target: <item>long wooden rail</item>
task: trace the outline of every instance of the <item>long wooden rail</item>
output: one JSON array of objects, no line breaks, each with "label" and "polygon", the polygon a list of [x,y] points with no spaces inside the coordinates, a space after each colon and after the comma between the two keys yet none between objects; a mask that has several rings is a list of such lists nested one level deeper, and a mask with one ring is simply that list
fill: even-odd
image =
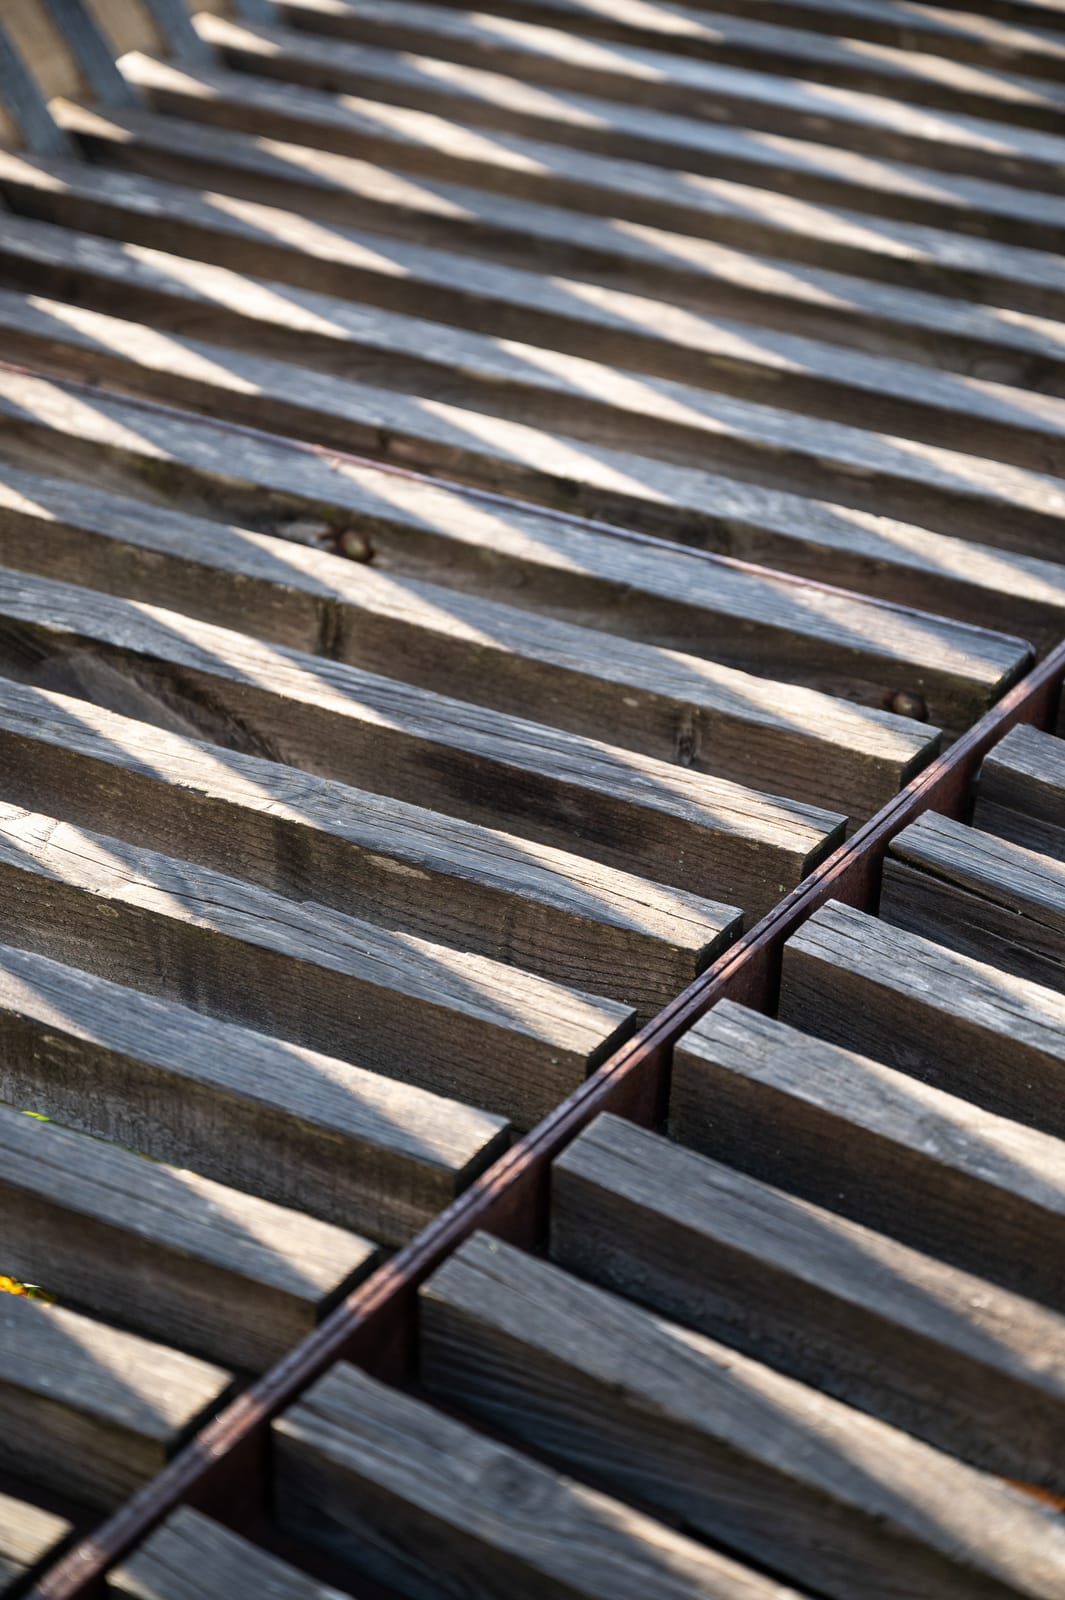
[{"label": "long wooden rail", "polygon": [[1065,1588],[1060,1469],[1061,1288],[1041,1242],[1056,1237],[1063,1007],[1059,701],[1065,666],[1063,12],[1047,0],[996,0],[976,14],[875,0],[737,0],[709,9],[507,0],[488,14],[402,0],[244,0],[228,9],[169,0],[20,0],[0,23],[0,988],[0,1273],[59,1297],[0,1296],[0,1582],[41,1597],[243,1595],[647,1595],[1060,1594]]}]

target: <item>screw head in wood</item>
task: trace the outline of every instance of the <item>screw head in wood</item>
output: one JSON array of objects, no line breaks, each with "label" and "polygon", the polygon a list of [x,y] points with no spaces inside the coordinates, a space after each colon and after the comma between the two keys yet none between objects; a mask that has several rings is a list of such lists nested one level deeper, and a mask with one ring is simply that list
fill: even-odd
[{"label": "screw head in wood", "polygon": [[891,698],[889,708],[894,713],[914,720],[923,721],[928,721],[928,710],[924,698],[918,694],[904,690],[899,690]]},{"label": "screw head in wood", "polygon": [[337,551],[348,559],[363,563],[369,563],[373,561],[375,553],[373,547],[367,538],[356,529],[350,528],[341,531],[337,537]]}]

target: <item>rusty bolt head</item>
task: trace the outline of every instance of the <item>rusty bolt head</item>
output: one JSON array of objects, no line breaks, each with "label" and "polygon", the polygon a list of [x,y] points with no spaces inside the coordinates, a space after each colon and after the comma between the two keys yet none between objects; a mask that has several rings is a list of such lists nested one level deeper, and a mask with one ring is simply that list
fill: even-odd
[{"label": "rusty bolt head", "polygon": [[340,554],[353,561],[364,563],[373,562],[375,551],[366,536],[351,527],[342,531],[337,538],[337,547]]},{"label": "rusty bolt head", "polygon": [[901,716],[920,721],[927,721],[928,717],[927,705],[923,697],[910,691],[900,690],[893,695],[890,701],[890,710]]}]

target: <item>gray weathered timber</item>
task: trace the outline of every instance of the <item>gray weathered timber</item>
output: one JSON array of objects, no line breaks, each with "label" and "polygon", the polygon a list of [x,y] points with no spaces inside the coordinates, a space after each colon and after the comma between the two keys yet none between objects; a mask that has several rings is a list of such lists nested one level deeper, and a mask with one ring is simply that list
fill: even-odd
[{"label": "gray weathered timber", "polygon": [[1059,991],[1065,991],[1065,863],[934,813],[927,813],[894,839],[884,870],[879,913],[886,921],[1006,971]]},{"label": "gray weathered timber", "polygon": [[[498,417],[546,424],[592,442],[625,443],[652,456],[693,465],[711,444],[721,452],[720,428],[753,432],[782,413],[825,418],[823,451],[834,442],[845,467],[848,447],[870,449],[869,433],[899,435],[952,451],[962,437],[966,453],[1041,473],[1065,471],[1065,398],[1017,393],[1010,387],[782,333],[718,324],[700,340],[614,336],[610,316],[580,315],[578,295],[568,316],[555,317],[549,304],[574,293],[554,284],[526,303],[532,324],[502,340],[493,332],[455,328],[432,302],[433,321],[409,313],[425,309],[424,295],[401,312],[289,286],[213,264],[24,218],[7,218],[0,242],[0,283],[38,295],[53,295],[126,320],[141,319],[154,330],[206,339],[251,355],[297,362],[336,377],[413,390],[423,399],[457,402]],[[635,296],[635,305],[621,307],[638,326],[645,303]],[[684,324],[685,313],[667,307],[667,320]],[[475,284],[465,273],[466,295]]]},{"label": "gray weathered timber", "polygon": [[15,1278],[55,1288],[64,1298],[98,1315],[221,1364],[259,1371],[281,1358],[342,1295],[378,1263],[377,1247],[354,1234],[61,1126],[0,1105],[0,1259]]},{"label": "gray weathered timber", "polygon": [[917,772],[937,751],[940,731],[808,691],[465,595],[440,585],[381,572],[322,550],[197,517],[6,466],[0,490],[0,563],[140,600],[369,670],[386,667],[390,675],[431,689],[446,683],[449,695],[597,738],[607,729],[612,743],[757,787],[782,789],[792,798],[865,818]]},{"label": "gray weathered timber", "polygon": [[17,676],[170,727],[348,783],[583,854],[606,864],[761,914],[841,841],[844,820],[838,815],[445,696],[352,667],[276,646],[172,612],[3,569],[0,573],[0,661]]},{"label": "gray weathered timber", "polygon": [[484,1234],[462,1245],[421,1290],[421,1375],[430,1392],[484,1416],[507,1433],[615,1490],[680,1518],[685,1526],[835,1600],[896,1600],[918,1594],[956,1600],[1013,1595],[1057,1597],[1065,1584],[1065,1531],[1058,1516],[953,1458],[701,1334],[693,1333]]},{"label": "gray weathered timber", "polygon": [[49,14],[65,46],[70,52],[95,101],[104,106],[127,107],[137,104],[137,97],[116,64],[114,49],[87,0],[43,0],[44,7]]},{"label": "gray weathered timber", "polygon": [[[819,93],[817,83],[702,61],[692,55],[644,50],[616,43],[608,48],[568,31],[411,3],[353,0],[343,8],[346,37],[388,49],[433,55],[501,72],[542,86],[624,100],[668,112],[730,120],[771,133],[833,141],[853,150],[1054,192],[1065,161],[1065,141],[1059,133],[1009,125],[957,111],[931,113],[898,100],[895,80],[888,97],[841,88]],[[343,40],[322,39],[282,28],[245,26],[203,14],[197,25],[226,62],[289,81],[357,95],[363,86],[357,49]],[[1049,82],[1029,90],[1041,102],[1048,127],[1061,89]],[[999,74],[998,115],[1005,95],[1004,78]]]},{"label": "gray weathered timber", "polygon": [[[468,193],[485,229],[511,229],[520,218],[533,223],[546,206],[568,209],[539,219],[548,239],[556,238],[560,218],[571,250],[575,244],[638,257],[658,243],[659,279],[648,274],[649,292],[663,298],[671,244],[680,281],[701,256],[701,240],[778,255],[831,269],[970,300],[993,297],[1013,310],[1045,316],[1061,315],[1065,273],[1046,251],[882,218],[873,228],[866,213],[814,205],[766,189],[688,174],[674,174],[649,162],[618,160],[511,133],[484,134],[457,121],[386,102],[410,95],[406,72],[396,92],[384,86],[385,102],[336,97],[288,83],[217,69],[189,73],[142,56],[128,56],[122,67],[152,107],[182,117],[180,147],[165,158],[165,123],[139,111],[107,116],[61,106],[56,116],[90,150],[165,178],[191,174],[206,152],[218,160],[218,133],[185,139],[184,129],[198,121],[226,129],[223,151],[240,131],[269,141],[258,164],[234,158],[240,166],[286,177],[295,210],[306,193],[315,212],[329,207],[340,224],[355,224],[351,198],[372,178],[370,199],[425,190],[418,209],[443,219],[435,232],[441,243],[457,236],[451,218],[456,185]],[[154,129],[157,135],[131,150],[123,137]],[[543,247],[536,232],[526,243],[524,264]],[[261,190],[257,197],[277,205],[277,188]],[[631,249],[617,238],[622,232],[637,236]],[[264,55],[254,64],[265,72],[274,58]],[[413,176],[398,183],[396,168]]]},{"label": "gray weathered timber", "polygon": [[73,154],[73,146],[67,135],[54,120],[47,102],[27,64],[5,28],[0,22],[0,106],[13,120],[24,143],[30,150],[47,155]]},{"label": "gray weathered timber", "polygon": [[346,1600],[340,1591],[314,1581],[299,1570],[188,1507],[182,1506],[118,1567],[107,1575],[107,1595],[127,1600],[211,1600],[224,1595],[230,1600]]},{"label": "gray weathered timber", "polygon": [[1059,1450],[1065,1414],[1065,1317],[843,1218],[609,1115],[602,1116],[566,1150],[553,1165],[550,1255],[563,1268],[735,1348],[981,1468],[1060,1492],[1065,1482]]},{"label": "gray weathered timber", "polygon": [[[937,107],[946,111],[1059,132],[1065,101],[1060,83],[1045,80],[1036,67],[1033,76],[1019,75],[1014,65],[996,59],[994,72],[974,72],[935,53],[924,53],[915,40],[903,51],[889,45],[856,50],[853,41],[766,22],[671,6],[668,13],[622,7],[605,13],[578,0],[507,0],[493,15],[497,37],[506,49],[510,18],[519,24],[516,33],[527,38],[523,24],[566,29],[583,37],[604,38],[627,47],[627,58],[638,62],[643,51],[683,54],[684,58],[850,88],[907,103]],[[277,9],[281,22],[310,32],[358,39],[364,31],[364,6],[329,0],[282,0]],[[425,49],[448,54],[456,37],[466,47],[479,40],[484,55],[491,51],[483,21],[456,7],[459,17],[449,18],[439,33],[432,23],[426,30]],[[590,44],[585,59],[595,60]],[[367,37],[378,37],[372,24]],[[581,59],[576,49],[570,59]]]},{"label": "gray weathered timber", "polygon": [[0,1435],[0,1466],[21,1478],[98,1508],[111,1509],[142,1485],[229,1394],[232,1377],[216,1366],[56,1306],[6,1294],[0,1307],[0,1396],[5,1420]]},{"label": "gray weathered timber", "polygon": [[633,1013],[622,1004],[586,995],[491,961],[345,916],[309,902],[297,903],[236,878],[0,802],[0,886],[3,890],[5,936],[26,948],[205,1013],[260,1029],[430,1091],[460,1098],[528,1126],[582,1081],[632,1029]]},{"label": "gray weathered timber", "polygon": [[723,951],[741,929],[741,913],[570,854],[310,775],[277,763],[168,732],[75,699],[0,679],[0,756],[5,800],[30,807],[41,806],[75,824],[226,872],[237,861],[242,878],[297,901],[315,901],[337,911],[499,960],[585,991],[624,999],[645,1015],[660,1008]]},{"label": "gray weathered timber", "polygon": [[683,1142],[731,1166],[1025,1295],[1065,1311],[1065,1277],[1061,1265],[1065,1239],[1065,1142],[986,1111],[877,1062],[803,1034],[784,1024],[725,1000],[677,1042],[671,1098],[671,1132]]},{"label": "gray weathered timber", "polygon": [[[41,297],[0,290],[0,321],[11,357],[67,378],[112,382],[136,395],[211,413],[221,409],[235,421],[344,450],[363,450],[397,465],[444,473],[485,489],[507,491],[562,510],[625,521],[638,530],[712,547],[732,512],[753,528],[793,502],[793,526],[803,524],[804,493],[835,496],[824,507],[831,518],[879,514],[879,493],[895,515],[921,515],[931,530],[979,538],[1007,537],[1025,553],[1041,559],[1057,553],[1065,512],[1065,480],[931,446],[918,448],[841,424],[816,423],[818,442],[795,443],[804,426],[792,415],[692,390],[701,396],[711,464],[771,477],[769,484],[751,483],[689,464],[634,454],[620,446],[486,413],[439,398],[426,399],[189,338],[160,334],[142,325]],[[1019,671],[1026,656],[1019,640],[999,645],[1000,671]],[[545,399],[567,382],[552,373],[541,386]],[[749,430],[726,415],[740,408],[753,415]],[[608,387],[616,375],[595,367]]]},{"label": "gray weathered timber", "polygon": [[987,754],[980,772],[973,814],[974,825],[1061,862],[1065,860],[1065,744],[1059,736],[1045,733],[1025,724],[1019,724]]},{"label": "gray weathered timber", "polygon": [[71,1530],[66,1520],[29,1503],[0,1492],[0,1596],[31,1570],[46,1562],[68,1536]]},{"label": "gray weathered timber", "polygon": [[145,0],[153,22],[161,37],[168,58],[180,64],[207,65],[211,59],[210,48],[193,26],[184,0]]},{"label": "gray weathered timber", "polygon": [[1065,1132],[1065,996],[829,900],[785,945],[780,1018],[835,1044],[870,1055],[919,1079],[1058,1137]]},{"label": "gray weathered timber", "polygon": [[508,1130],[500,1118],[309,1050],[206,1016],[24,950],[0,946],[0,1095],[5,1101],[224,1183],[392,1244],[402,1244],[507,1147]]},{"label": "gray weathered timber", "polygon": [[[544,207],[524,205],[538,253],[554,240],[551,277],[508,262],[517,250],[496,233],[490,260],[399,237],[395,231],[404,216],[421,218],[420,232],[430,233],[446,220],[431,204],[433,194],[376,168],[351,162],[346,170],[365,174],[351,210],[379,202],[384,233],[347,225],[325,229],[276,204],[286,193],[283,166],[278,172],[274,205],[230,195],[223,211],[200,188],[73,161],[53,162],[0,152],[0,190],[15,210],[148,248],[168,250],[239,271],[265,274],[300,289],[364,300],[396,310],[422,311],[431,293],[434,318],[539,344],[562,341],[573,351],[698,384],[711,372],[716,386],[750,382],[753,358],[784,370],[785,343],[773,340],[769,329],[829,341],[842,368],[837,380],[861,385],[864,406],[871,404],[870,378],[884,369],[849,359],[840,346],[935,368],[985,372],[994,381],[1061,395],[1065,388],[1065,358],[1055,349],[1054,324],[1032,317],[806,265],[799,273],[785,261],[688,239],[702,273],[701,307],[682,305],[684,260],[660,254],[659,281],[617,286],[625,273],[655,272],[651,242],[638,247],[643,233],[617,234],[612,258],[608,224]],[[203,181],[237,191],[269,154],[250,139],[185,122]],[[576,267],[588,226],[602,230],[594,277],[565,276],[564,248],[569,237]],[[459,201],[450,220],[457,230],[466,219],[469,248],[489,197],[443,185]],[[141,117],[128,134],[133,148],[162,147],[169,119]],[[758,351],[738,344],[751,319],[761,323]],[[805,375],[803,393],[808,405],[825,396],[813,373]],[[1047,244],[1046,196],[1038,196],[1039,244]],[[1021,226],[1011,213],[1004,222],[1015,242]]]},{"label": "gray weathered timber", "polygon": [[[681,548],[646,547],[618,530],[592,528],[527,507],[485,502],[458,488],[404,479],[372,464],[324,458],[274,438],[243,435],[237,471],[231,437],[205,418],[159,413],[99,392],[91,398],[46,378],[0,372],[0,427],[7,457],[48,474],[61,454],[65,473],[94,489],[103,481],[186,513],[228,518],[246,529],[296,538],[309,519],[327,536],[350,529],[368,539],[381,572],[427,578],[564,620],[669,648],[878,706],[901,692],[922,697],[936,723],[960,730],[973,720],[1002,688],[1002,642],[926,611],[904,614],[852,594],[813,590],[775,571],[753,571]],[[1051,644],[1065,626],[1065,568],[991,551],[856,513],[832,513],[798,498],[780,497],[776,524],[795,563],[815,575],[898,572],[911,599],[951,599],[963,614],[1020,614],[1030,636]],[[845,733],[855,750],[868,749],[862,713]],[[937,584],[936,569],[965,575]],[[781,777],[792,777],[780,745]]]},{"label": "gray weathered timber", "polygon": [[445,1591],[450,1600],[542,1600],[547,1592],[576,1600],[753,1600],[800,1600],[795,1592],[546,1467],[346,1365],[337,1365],[273,1424],[275,1499],[283,1525],[414,1600],[433,1600]]}]

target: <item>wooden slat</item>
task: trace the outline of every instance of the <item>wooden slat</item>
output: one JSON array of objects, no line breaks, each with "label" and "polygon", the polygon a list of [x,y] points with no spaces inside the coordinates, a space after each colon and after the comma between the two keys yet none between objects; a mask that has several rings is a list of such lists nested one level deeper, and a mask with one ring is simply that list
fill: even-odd
[{"label": "wooden slat", "polygon": [[[904,50],[919,50],[952,60],[1008,66],[1008,70],[1057,79],[1065,72],[1065,41],[1054,30],[1054,11],[1031,9],[1024,22],[1006,23],[989,14],[885,0],[724,0],[714,0],[710,12],[671,4],[668,10],[643,6],[631,0],[616,0],[607,12],[592,0],[496,0],[492,13],[548,23],[564,18],[580,33],[619,38],[635,31],[662,39],[664,49],[697,48],[701,33],[738,17],[824,34],[838,35]],[[289,26],[305,25],[319,31],[343,28],[346,7],[337,0],[319,0],[313,9],[296,4],[290,8],[282,1],[280,12]]]},{"label": "wooden slat", "polygon": [[[345,8],[345,32],[366,42],[400,51],[421,51],[477,66],[486,66],[544,86],[599,95],[681,114],[725,117],[769,133],[834,140],[856,150],[1053,191],[1065,163],[1065,140],[1057,133],[1012,126],[961,111],[930,112],[888,97],[840,88],[824,91],[817,83],[701,61],[689,55],[642,50],[626,45],[603,46],[563,30],[395,0],[352,0]],[[199,30],[230,65],[250,61],[254,70],[317,87],[360,92],[359,65],[342,40],[317,41],[293,30],[249,26],[204,16]],[[1047,84],[1043,102],[1053,101],[1055,86]]]},{"label": "wooden slat", "polygon": [[926,814],[896,837],[885,865],[879,913],[886,921],[1005,971],[1065,992],[1065,863],[934,814]]},{"label": "wooden slat", "polygon": [[516,1600],[541,1600],[547,1590],[587,1600],[734,1600],[800,1600],[793,1591],[522,1455],[345,1365],[337,1365],[273,1425],[276,1501],[282,1522],[363,1572],[387,1581],[411,1599],[438,1593],[442,1584],[458,1600],[482,1600],[501,1593]]},{"label": "wooden slat", "polygon": [[983,762],[972,819],[981,828],[1060,861],[1065,859],[1065,742],[1021,723],[996,745]]},{"label": "wooden slat", "polygon": [[795,933],[785,947],[780,1017],[833,1043],[871,1055],[933,1085],[1057,1136],[1065,1132],[1061,1093],[1065,1063],[1065,996],[890,926],[866,914],[830,901]]},{"label": "wooden slat", "polygon": [[0,1391],[5,1425],[0,1432],[0,1463],[7,1470],[98,1508],[112,1507],[139,1487],[226,1396],[232,1382],[228,1373],[205,1362],[61,1308],[6,1294],[0,1307]]},{"label": "wooden slat", "polygon": [[66,1128],[0,1106],[0,1256],[7,1272],[21,1281],[42,1284],[97,1315],[219,1363],[259,1371],[281,1358],[344,1293],[376,1266],[379,1252],[372,1243],[348,1232]]},{"label": "wooden slat", "polygon": [[32,1569],[47,1560],[72,1531],[65,1519],[0,1491],[0,1594],[5,1594]]},{"label": "wooden slat", "polygon": [[452,1095],[527,1125],[541,1118],[632,1030],[632,1011],[619,1003],[591,997],[487,960],[350,918],[311,903],[296,903],[234,877],[83,830],[16,806],[0,804],[0,871],[5,882],[5,934],[27,948],[213,1015],[267,1031],[433,1092]]},{"label": "wooden slat", "polygon": [[507,1147],[507,1128],[498,1118],[326,1056],[197,1013],[24,950],[0,946],[0,1093],[5,1101],[261,1196],[392,1244],[403,1243]]},{"label": "wooden slat", "polygon": [[937,751],[939,730],[803,690],[475,598],[442,586],[392,575],[320,550],[74,484],[5,466],[0,491],[0,563],[165,607],[369,670],[379,669],[428,689],[446,682],[449,695],[596,738],[608,729],[612,743],[755,786],[782,788],[793,798],[864,817],[886,800]]},{"label": "wooden slat", "polygon": [[303,773],[283,765],[172,733],[71,698],[0,679],[0,751],[6,799],[31,808],[40,805],[78,825],[226,872],[237,862],[242,878],[298,901],[314,901],[344,913],[509,963],[585,991],[626,999],[644,1015],[657,1009],[694,978],[741,931],[739,912],[557,850]]},{"label": "wooden slat", "polygon": [[1065,1318],[801,1199],[675,1145],[615,1117],[602,1116],[563,1153],[553,1166],[550,1257],[569,1271],[737,1349],[985,1470],[1061,1492],[1065,1482],[1059,1448],[1065,1398]]},{"label": "wooden slat", "polygon": [[[792,502],[797,523],[811,502],[790,492],[834,493],[839,504],[826,506],[821,514],[846,520],[857,510],[876,517],[878,492],[897,515],[921,514],[929,527],[964,536],[1007,538],[1026,553],[1044,558],[1057,552],[1065,509],[1065,480],[821,421],[822,456],[811,439],[797,449],[795,416],[703,394],[698,430],[711,464],[769,479],[769,484],[722,476],[697,466],[640,456],[616,444],[564,434],[433,398],[423,400],[385,388],[321,375],[311,369],[151,330],[141,325],[42,298],[0,291],[0,320],[12,356],[67,378],[93,377],[134,393],[287,433],[345,450],[366,450],[402,465],[444,473],[590,516],[619,517],[640,530],[713,546],[737,520],[759,533]],[[995,684],[1003,688],[1023,667],[1025,654],[1015,641],[999,644]],[[566,379],[540,385],[543,406]],[[610,369],[595,369],[605,383]]]},{"label": "wooden slat", "polygon": [[1065,1580],[1065,1530],[1057,1516],[967,1466],[706,1336],[685,1330],[484,1234],[463,1244],[421,1291],[421,1376],[431,1392],[471,1409],[514,1436],[621,1492],[680,1517],[685,1526],[836,1600],[914,1593],[947,1597],[1056,1595]]},{"label": "wooden slat", "polygon": [[[242,438],[238,461],[230,436],[207,421],[161,413],[37,377],[0,371],[0,425],[7,457],[50,474],[60,453],[65,471],[96,487],[104,476],[118,487],[180,510],[228,518],[250,529],[298,537],[310,520],[323,532],[352,529],[372,544],[375,566],[404,575],[433,577],[482,595],[756,672],[775,674],[850,699],[892,704],[898,694],[925,699],[929,715],[952,728],[966,725],[987,703],[989,665],[982,657],[1002,646],[930,613],[902,615],[853,595],[816,591],[778,574],[627,539],[622,530],[594,528],[518,505],[475,499],[452,487],[398,477],[371,465],[318,456],[266,438]],[[946,571],[946,588],[961,609],[1017,609],[1027,624],[1065,619],[1065,570],[850,513],[845,519],[805,501],[777,496],[787,502],[776,521],[806,557],[883,575],[900,553],[923,604]],[[850,736],[857,749],[867,745],[857,725]]]},{"label": "wooden slat", "polygon": [[[689,63],[707,61],[756,73],[806,79],[819,85],[835,85],[898,101],[1059,133],[1065,101],[1061,87],[1038,74],[1022,75],[1012,63],[997,61],[995,72],[974,70],[922,49],[915,39],[906,50],[872,43],[857,49],[853,41],[774,23],[672,6],[664,17],[653,8],[623,7],[604,15],[578,0],[539,0],[530,6],[512,2],[488,14],[447,7],[439,22],[424,5],[403,8],[403,43],[413,33],[445,57],[476,51],[476,60],[501,49],[512,53],[514,38],[524,43],[559,28],[575,35],[568,59],[598,70],[616,71],[611,51],[596,51],[593,40],[606,39],[622,46],[625,66],[656,61],[659,51]],[[390,17],[382,29],[379,8],[359,0],[280,0],[279,17],[285,25],[332,37],[394,40]]]},{"label": "wooden slat", "polygon": [[1065,1311],[1058,1240],[1065,1243],[1065,1143],[989,1112],[871,1059],[841,1049],[724,1000],[677,1042],[670,1111],[670,1130],[686,1144],[754,1176],[1035,1299]]},{"label": "wooden slat", "polygon": [[15,129],[29,149],[48,154],[73,154],[71,143],[54,119],[36,81],[11,37],[0,22],[0,132],[7,132],[8,118],[13,119]]},{"label": "wooden slat", "polygon": [[[580,438],[625,442],[648,454],[693,465],[706,448],[723,449],[720,430],[754,429],[796,412],[825,419],[825,427],[810,424],[808,449],[825,435],[823,447],[900,448],[902,440],[879,441],[882,431],[952,451],[961,435],[967,454],[1040,473],[1065,470],[1065,398],[1020,393],[1009,387],[785,334],[758,333],[745,324],[705,326],[701,340],[681,314],[684,339],[612,338],[613,327],[627,310],[638,323],[643,302],[600,318],[582,318],[572,290],[532,277],[524,301],[512,292],[508,320],[520,322],[522,304],[532,312],[532,326],[503,341],[489,325],[489,332],[469,331],[378,306],[371,308],[186,258],[26,219],[7,218],[0,246],[0,284],[65,300],[177,335],[188,334],[258,356],[298,362],[338,378],[377,382],[417,393],[423,402],[441,399],[506,418],[549,425]],[[556,319],[550,305],[569,300],[570,315]],[[890,485],[873,477],[890,505]],[[640,362],[644,347],[663,358]]]},{"label": "wooden slat", "polygon": [[106,1594],[126,1600],[205,1600],[210,1591],[237,1600],[345,1600],[340,1590],[318,1583],[294,1567],[188,1507],[180,1507],[133,1555],[108,1574]]},{"label": "wooden slat", "polygon": [[598,861],[761,912],[840,842],[844,822],[837,815],[448,698],[355,668],[271,645],[170,612],[45,579],[0,571],[0,658],[19,677],[152,721],[349,783],[584,854]]},{"label": "wooden slat", "polygon": [[[401,202],[444,219],[421,242],[451,243],[480,213],[482,239],[540,221],[515,263],[528,265],[532,249],[545,262],[560,219],[538,218],[536,207],[568,207],[562,226],[567,245],[563,270],[575,271],[576,246],[655,263],[642,282],[661,297],[664,273],[684,284],[689,300],[698,290],[700,262],[714,259],[714,244],[762,252],[945,296],[956,295],[1043,317],[1063,315],[1065,271],[1059,255],[995,240],[980,240],[962,233],[818,204],[750,185],[669,170],[646,162],[604,156],[513,133],[484,132],[433,114],[381,101],[353,99],[221,69],[193,73],[135,54],[124,59],[123,70],[153,108],[226,130],[226,144],[236,131],[266,139],[258,167],[285,173],[320,213],[348,226],[359,221],[350,198],[367,189],[370,205],[392,192]],[[204,126],[198,136],[171,128],[168,160],[165,132],[156,149],[159,119],[143,112],[99,114],[60,104],[56,117],[84,148],[161,177],[189,181],[195,163],[212,158],[219,134]],[[471,190],[466,227],[457,227],[455,186]],[[276,203],[277,195],[264,185],[248,197]],[[287,204],[299,207],[295,190]]]}]

